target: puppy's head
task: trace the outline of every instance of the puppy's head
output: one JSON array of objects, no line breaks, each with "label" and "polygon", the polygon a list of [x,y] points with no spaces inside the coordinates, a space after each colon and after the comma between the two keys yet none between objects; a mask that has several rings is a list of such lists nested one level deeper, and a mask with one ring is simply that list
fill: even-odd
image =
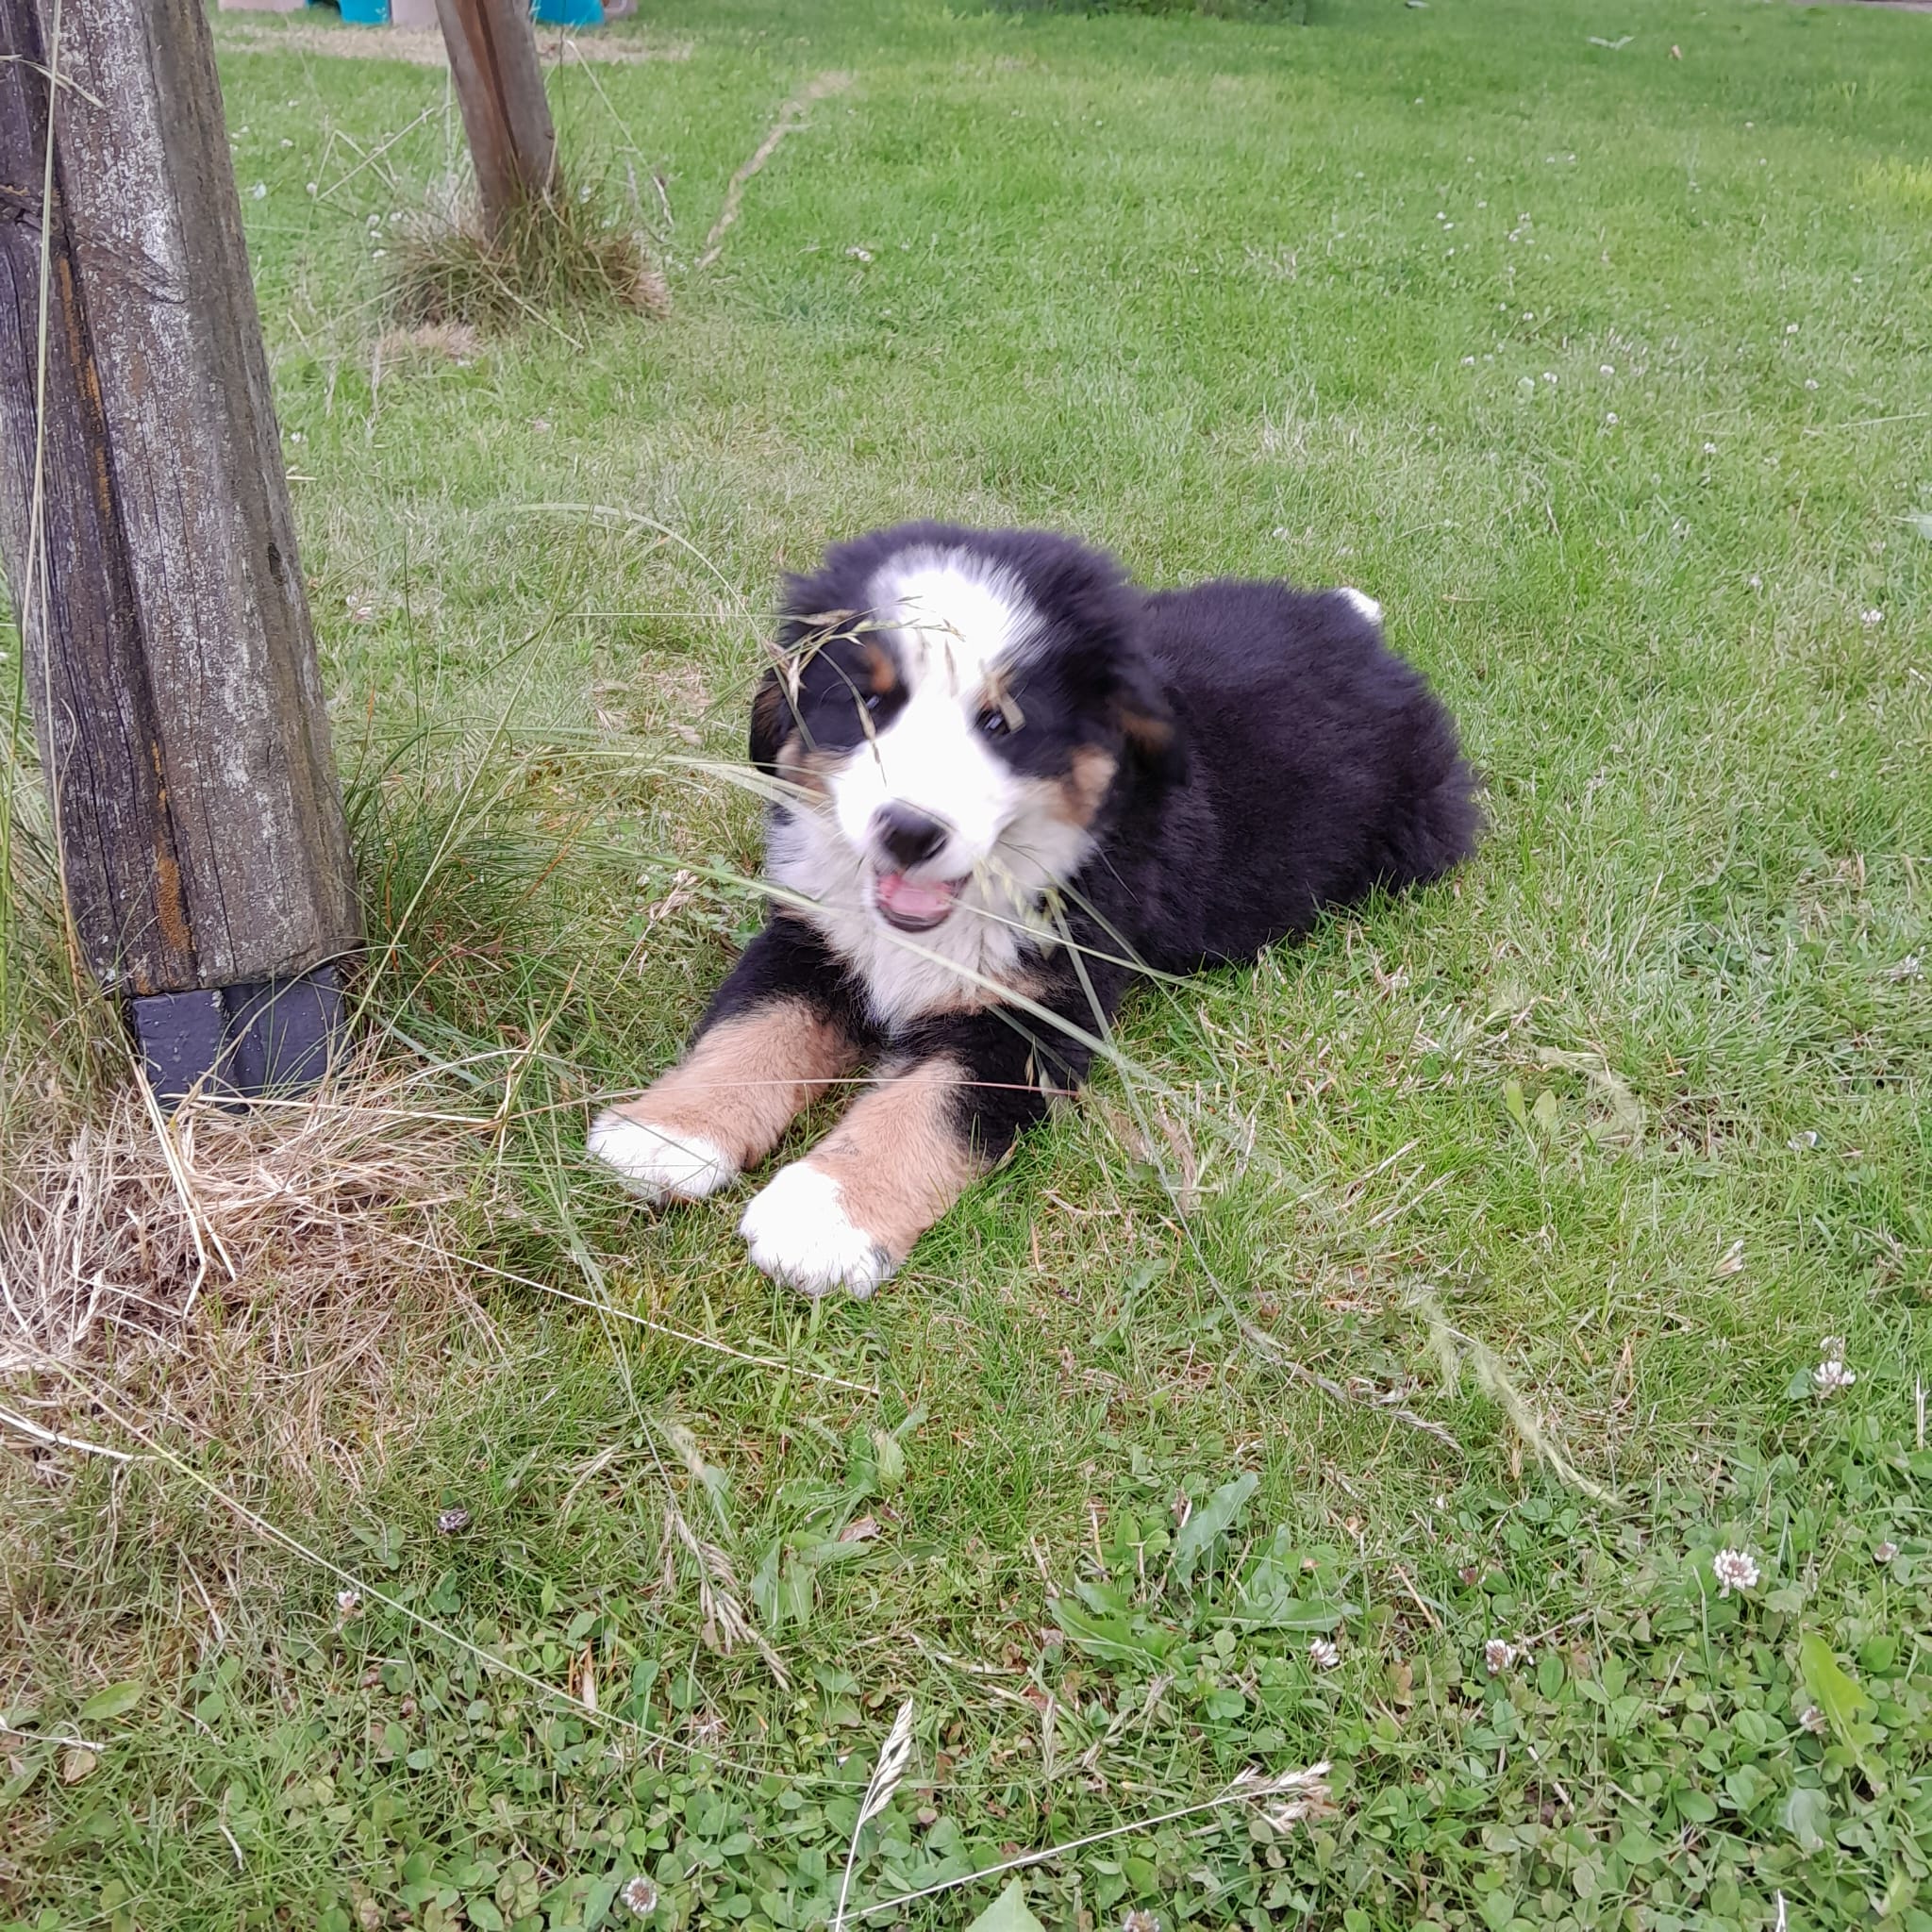
[{"label": "puppy's head", "polygon": [[931,932],[961,909],[1016,910],[1079,869],[1104,809],[1129,779],[1158,783],[1180,769],[1174,721],[1136,637],[1139,600],[1111,558],[1054,535],[912,524],[834,548],[818,573],[788,583],[777,661],[753,703],[752,761],[794,788],[795,815],[808,816],[854,860],[869,911],[902,931]]}]

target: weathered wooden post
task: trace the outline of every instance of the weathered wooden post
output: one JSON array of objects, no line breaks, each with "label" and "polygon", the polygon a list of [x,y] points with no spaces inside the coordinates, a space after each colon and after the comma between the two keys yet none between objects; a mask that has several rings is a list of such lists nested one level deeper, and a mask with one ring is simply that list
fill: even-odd
[{"label": "weathered wooden post", "polygon": [[67,898],[81,949],[105,986],[128,996],[152,1080],[169,1097],[203,1079],[249,1094],[315,1075],[343,1024],[336,963],[361,938],[350,854],[203,0],[0,0],[0,556],[22,624],[25,680],[58,832]]},{"label": "weathered wooden post", "polygon": [[531,201],[550,200],[559,190],[555,134],[537,50],[528,0],[437,0],[438,11],[471,154],[483,216],[492,234],[502,236],[518,212]]}]

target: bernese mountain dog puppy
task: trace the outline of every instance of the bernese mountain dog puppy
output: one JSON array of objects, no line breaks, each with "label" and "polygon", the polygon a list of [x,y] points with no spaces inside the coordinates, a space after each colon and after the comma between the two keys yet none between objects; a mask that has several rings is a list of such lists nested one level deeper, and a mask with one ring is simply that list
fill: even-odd
[{"label": "bernese mountain dog puppy", "polygon": [[1108,556],[1056,534],[914,523],[845,542],[785,590],[776,655],[752,704],[750,759],[770,781],[768,922],[718,991],[682,1061],[642,1094],[596,1117],[588,1148],[651,1201],[702,1199],[766,1158],[808,1099],[868,1066],[874,1075],[832,1133],[774,1174],[745,1208],[740,1229],[758,1268],[801,1291],[870,1293],[905,1260],[920,1235],[1088,1070],[1098,1038],[1141,965],[1172,974],[1239,960],[1311,925],[1324,908],[1439,877],[1472,853],[1480,825],[1474,781],[1450,718],[1418,674],[1386,648],[1376,603],[1354,589],[1307,594],[1276,582],[1213,581],[1182,591],[1142,592]]}]

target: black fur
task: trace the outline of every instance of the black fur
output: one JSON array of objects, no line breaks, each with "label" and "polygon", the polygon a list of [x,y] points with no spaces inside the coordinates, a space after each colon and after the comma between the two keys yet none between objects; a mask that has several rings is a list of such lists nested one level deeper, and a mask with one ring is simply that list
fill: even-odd
[{"label": "black fur", "polygon": [[967,551],[1009,570],[1041,615],[1041,635],[1016,671],[1012,692],[1024,724],[998,743],[999,754],[1033,776],[1060,775],[1082,746],[1102,749],[1119,764],[1093,823],[1095,851],[1064,895],[1077,954],[1059,946],[1032,958],[1037,998],[1073,1033],[1013,1006],[912,1020],[889,1037],[869,1014],[863,988],[796,912],[780,908],[720,991],[705,1025],[780,991],[806,998],[841,1021],[870,1052],[897,1065],[941,1054],[963,1061],[974,1083],[961,1090],[959,1129],[991,1158],[1045,1109],[1046,1092],[1077,1085],[1092,1055],[1076,1034],[1096,1035],[1132,980],[1134,960],[1169,973],[1250,958],[1273,941],[1306,931],[1324,909],[1437,878],[1472,854],[1481,826],[1473,780],[1449,716],[1418,673],[1386,648],[1377,625],[1343,595],[1232,579],[1151,594],[1134,589],[1113,558],[1062,537],[1033,531],[979,532],[932,524],[903,525],[834,548],[818,573],[788,582],[779,639],[796,677],[769,674],[754,709],[752,759],[769,771],[789,730],[827,750],[857,746],[864,732],[854,692],[870,691],[877,719],[890,721],[891,692],[877,692],[879,638],[864,628],[865,588],[896,553],[915,547]]}]

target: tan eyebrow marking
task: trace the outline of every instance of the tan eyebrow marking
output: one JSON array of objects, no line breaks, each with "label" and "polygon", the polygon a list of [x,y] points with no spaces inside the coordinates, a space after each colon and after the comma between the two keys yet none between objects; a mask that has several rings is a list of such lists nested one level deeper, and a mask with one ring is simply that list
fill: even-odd
[{"label": "tan eyebrow marking", "polygon": [[1025,715],[1007,686],[1007,671],[1005,666],[993,666],[981,688],[979,709],[998,708],[1009,730],[1017,731],[1024,726]]},{"label": "tan eyebrow marking", "polygon": [[874,640],[866,638],[861,644],[866,680],[872,692],[881,696],[889,695],[898,689],[900,683],[899,667],[891,651]]}]

